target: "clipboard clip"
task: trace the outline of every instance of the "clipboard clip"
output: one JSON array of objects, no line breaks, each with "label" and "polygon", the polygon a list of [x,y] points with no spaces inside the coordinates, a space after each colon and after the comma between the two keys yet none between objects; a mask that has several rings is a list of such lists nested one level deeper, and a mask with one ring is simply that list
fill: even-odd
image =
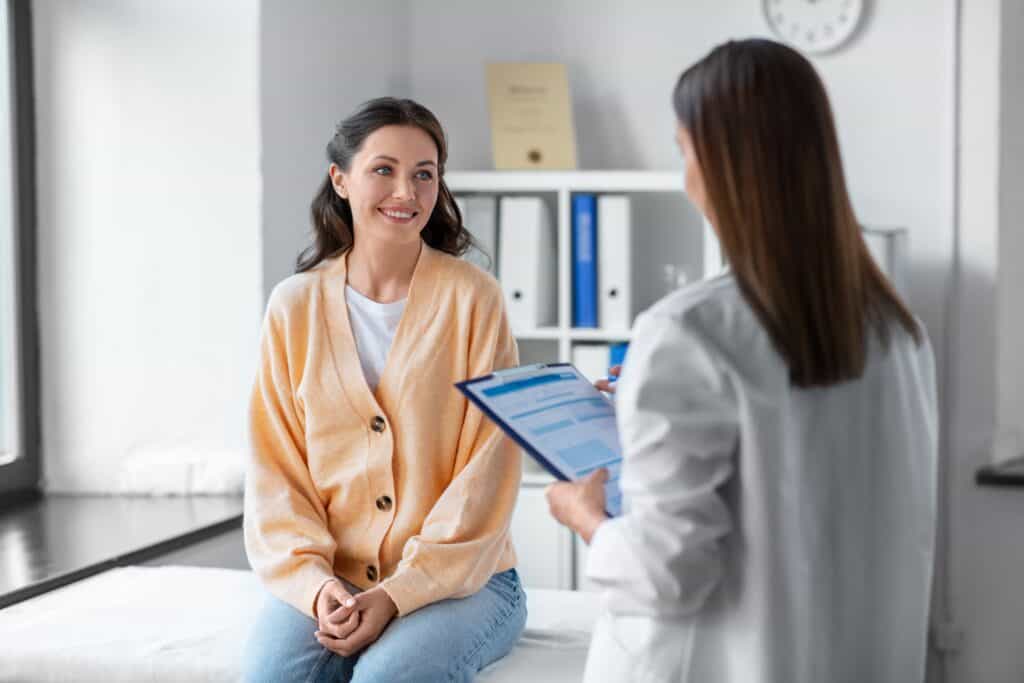
[{"label": "clipboard clip", "polygon": [[544,363],[539,363],[500,370],[492,373],[494,377],[502,383],[514,380],[523,376],[531,374],[549,367]]}]

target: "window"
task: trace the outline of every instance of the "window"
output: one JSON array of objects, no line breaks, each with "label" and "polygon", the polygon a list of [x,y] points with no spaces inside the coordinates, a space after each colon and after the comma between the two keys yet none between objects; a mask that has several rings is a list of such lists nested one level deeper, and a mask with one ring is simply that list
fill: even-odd
[{"label": "window", "polygon": [[38,432],[38,370],[35,347],[36,327],[33,314],[35,287],[34,121],[31,87],[30,3],[13,0],[0,0],[0,504],[10,499],[9,492],[35,490],[39,479]]},{"label": "window", "polygon": [[0,465],[7,464],[21,456],[19,433],[20,416],[19,403],[20,389],[17,375],[19,346],[17,319],[17,275],[19,271],[14,232],[15,220],[14,190],[12,168],[10,54],[8,4],[3,4],[0,8]]}]

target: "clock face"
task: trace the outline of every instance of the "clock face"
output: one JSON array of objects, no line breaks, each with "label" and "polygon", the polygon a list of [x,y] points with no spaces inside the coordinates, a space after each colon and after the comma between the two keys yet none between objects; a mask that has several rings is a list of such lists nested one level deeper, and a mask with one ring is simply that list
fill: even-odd
[{"label": "clock face", "polygon": [[865,0],[762,0],[765,16],[774,33],[783,41],[802,51],[810,53],[822,53],[834,50],[847,41],[854,33],[864,13]]}]

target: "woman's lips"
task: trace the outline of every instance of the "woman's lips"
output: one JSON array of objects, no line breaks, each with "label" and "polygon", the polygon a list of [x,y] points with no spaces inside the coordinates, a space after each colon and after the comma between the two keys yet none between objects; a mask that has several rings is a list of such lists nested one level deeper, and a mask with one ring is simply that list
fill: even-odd
[{"label": "woman's lips", "polygon": [[410,222],[419,214],[416,211],[403,209],[379,208],[378,212],[390,221],[401,224],[405,224]]}]

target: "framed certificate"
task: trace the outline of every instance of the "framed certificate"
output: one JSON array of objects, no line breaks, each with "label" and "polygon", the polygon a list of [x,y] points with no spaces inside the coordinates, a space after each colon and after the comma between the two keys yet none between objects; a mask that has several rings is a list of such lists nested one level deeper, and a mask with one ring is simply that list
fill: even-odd
[{"label": "framed certificate", "polygon": [[622,459],[613,405],[570,363],[532,365],[500,371],[487,376],[457,383],[456,387],[549,472],[560,480],[577,480],[602,467],[609,470],[609,478],[605,486],[606,512],[613,517],[621,514],[622,498],[619,483]]},{"label": "framed certificate", "polygon": [[486,68],[490,108],[492,143],[495,168],[500,170],[523,169],[576,169],[576,148],[568,81],[565,65],[556,63],[489,63]]}]

